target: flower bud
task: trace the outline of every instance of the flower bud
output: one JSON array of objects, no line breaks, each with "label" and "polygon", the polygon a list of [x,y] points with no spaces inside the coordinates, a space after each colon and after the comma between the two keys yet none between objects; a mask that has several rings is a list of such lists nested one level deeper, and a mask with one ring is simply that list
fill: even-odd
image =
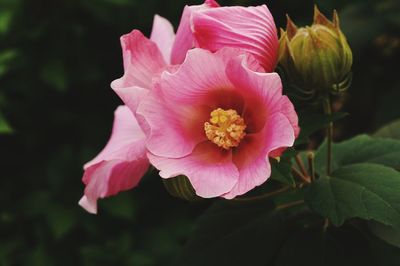
[{"label": "flower bud", "polygon": [[330,93],[336,94],[347,89],[350,85],[351,79],[352,53],[346,39],[339,26],[339,20],[336,10],[333,14],[333,21],[329,21],[315,6],[314,11],[314,20],[312,25],[300,28],[295,25],[287,15],[287,27],[285,32],[282,28],[281,30],[279,56],[279,64],[284,71],[290,83],[300,90],[301,92],[310,96],[324,96]]},{"label": "flower bud", "polygon": [[171,195],[185,200],[192,201],[197,201],[203,199],[196,195],[196,194],[190,182],[186,176],[181,175],[176,177],[165,179],[163,179],[163,182],[166,189],[169,193]]}]

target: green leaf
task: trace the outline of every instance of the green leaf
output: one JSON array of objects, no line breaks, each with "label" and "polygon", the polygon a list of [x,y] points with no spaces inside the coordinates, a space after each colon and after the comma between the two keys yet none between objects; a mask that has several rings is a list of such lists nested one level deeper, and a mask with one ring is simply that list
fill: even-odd
[{"label": "green leaf", "polygon": [[73,229],[77,224],[78,220],[75,212],[71,210],[65,208],[61,205],[57,204],[53,204],[47,209],[46,218],[47,216],[47,221],[53,234],[56,239],[61,239]]},{"label": "green leaf", "polygon": [[[385,139],[375,138],[365,135],[361,135],[340,143],[334,144],[332,148],[333,152],[332,169],[333,170],[337,169],[342,166],[358,163],[373,163],[380,164],[400,170],[400,141],[391,139]],[[326,171],[326,164],[327,148],[326,142],[320,146],[316,153],[316,157],[315,161],[316,167],[316,171],[320,174],[324,174]]]},{"label": "green leaf", "polygon": [[184,249],[178,265],[186,266],[188,265],[195,266],[199,265],[216,266],[224,265],[237,266],[249,265],[256,266],[263,266],[272,260],[280,245],[283,241],[286,235],[287,231],[281,215],[275,211],[271,211],[273,205],[269,202],[259,202],[250,204],[246,203],[225,202],[219,202],[209,209],[198,221],[189,241]]},{"label": "green leaf", "polygon": [[13,13],[11,10],[2,10],[2,12],[0,12],[0,34],[3,34],[7,32],[9,28],[10,24],[11,21],[14,14]]},{"label": "green leaf", "polygon": [[372,135],[375,137],[386,138],[390,138],[400,140],[400,119],[398,120],[396,120],[381,128]]},{"label": "green leaf", "polygon": [[357,230],[349,226],[344,226],[339,228],[329,227],[327,231],[322,230],[322,224],[318,224],[292,233],[277,255],[274,266],[336,266],[345,266],[362,265],[367,266],[376,265],[371,263],[373,258],[370,254],[368,244],[364,236]]},{"label": "green leaf", "polygon": [[343,118],[349,114],[341,112],[336,112],[331,115],[324,114],[320,114],[313,112],[309,111],[299,112],[299,125],[301,129],[300,134],[297,140],[296,139],[296,144],[301,144],[307,142],[308,136],[320,129],[326,127],[330,122],[334,122]]},{"label": "green leaf", "polygon": [[[15,61],[15,59],[18,55],[18,52],[14,49],[10,49],[0,52],[0,76],[1,76],[7,72],[10,68],[11,63]],[[0,23],[1,25],[1,21]]]},{"label": "green leaf", "polygon": [[295,181],[292,174],[291,169],[291,165],[290,161],[284,160],[278,162],[275,160],[271,160],[271,179],[272,179],[291,186],[295,185]]},{"label": "green leaf", "polygon": [[11,134],[13,131],[9,124],[8,123],[5,119],[1,114],[0,112],[0,134]]},{"label": "green leaf", "polygon": [[132,221],[136,218],[137,206],[132,196],[132,193],[126,192],[125,193],[121,193],[113,197],[110,197],[103,201],[102,202],[102,208],[113,216],[117,218],[124,219]]},{"label": "green leaf", "polygon": [[65,67],[63,63],[58,61],[48,63],[42,70],[41,73],[41,78],[48,84],[53,87],[58,91],[61,92],[65,92],[67,88],[68,84],[67,74]]},{"label": "green leaf", "polygon": [[388,244],[380,239],[376,238],[371,235],[369,237],[369,243],[371,252],[374,256],[376,261],[379,261],[379,266],[397,266],[399,265],[400,257],[400,248]]},{"label": "green leaf", "polygon": [[370,230],[374,235],[390,244],[400,248],[400,231],[396,230],[392,227],[384,225],[383,224],[372,221],[371,220],[368,224]]},{"label": "green leaf", "polygon": [[305,200],[309,207],[316,212],[329,219],[334,225],[339,226],[343,224],[345,220],[356,217],[369,220],[374,220],[393,227],[400,230],[400,173],[391,168],[376,164],[362,163],[345,166],[336,170],[329,176],[322,176],[310,185],[305,194]]}]

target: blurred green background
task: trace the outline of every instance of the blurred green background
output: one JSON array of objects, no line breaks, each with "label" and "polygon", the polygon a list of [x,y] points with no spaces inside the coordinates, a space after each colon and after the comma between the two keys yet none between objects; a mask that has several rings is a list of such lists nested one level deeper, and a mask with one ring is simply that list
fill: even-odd
[{"label": "blurred green background", "polygon": [[[154,172],[145,177],[137,189],[100,202],[98,216],[89,215],[76,204],[85,189],[81,181],[83,164],[97,154],[109,138],[114,110],[121,102],[109,87],[111,81],[121,76],[123,72],[119,36],[136,28],[149,35],[154,14],[159,14],[169,19],[177,27],[184,4],[198,4],[202,1],[167,0],[0,0],[0,241],[0,265],[122,265],[173,265],[192,228],[193,222],[203,210],[209,206],[209,201],[193,204],[169,196]],[[343,30],[347,36],[354,53],[354,82],[348,94],[338,104],[351,114],[336,128],[336,140],[364,132],[371,132],[383,124],[400,117],[399,101],[400,97],[399,64],[400,60],[400,1],[396,0],[321,0],[316,3],[329,18],[334,7],[339,11]],[[276,20],[277,26],[285,26],[285,12],[300,26],[312,21],[313,1],[264,1],[219,1],[224,5],[255,5],[267,3]]]}]

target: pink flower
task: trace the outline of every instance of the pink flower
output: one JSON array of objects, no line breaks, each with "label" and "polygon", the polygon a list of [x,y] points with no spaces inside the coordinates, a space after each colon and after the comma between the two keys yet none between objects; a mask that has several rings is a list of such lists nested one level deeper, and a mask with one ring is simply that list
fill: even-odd
[{"label": "pink flower", "polygon": [[273,17],[266,5],[254,7],[243,7],[239,6],[221,7],[213,0],[207,1],[202,5],[198,6],[186,6],[178,29],[175,42],[172,49],[172,63],[178,64],[183,62],[187,51],[193,47],[197,47],[209,50],[214,52],[225,47],[229,47],[238,48],[253,55],[259,62],[266,72],[272,72],[276,66],[278,54],[278,40],[276,28]]},{"label": "pink flower", "polygon": [[186,56],[187,51],[193,48],[195,44],[194,37],[192,31],[192,26],[191,22],[193,13],[197,11],[207,10],[207,9],[219,7],[219,5],[216,1],[212,0],[207,0],[201,5],[185,6],[177,32],[177,36],[173,45],[171,53],[171,62],[174,64],[179,64],[183,62]]},{"label": "pink flower", "polygon": [[114,195],[121,191],[127,190],[136,186],[149,167],[149,162],[146,155],[145,136],[131,111],[125,106],[119,106],[115,112],[115,116],[113,130],[111,137],[104,149],[91,161],[84,165],[85,172],[83,177],[83,181],[86,186],[84,195],[78,203],[89,212],[93,213],[97,213],[97,199]]},{"label": "pink flower", "polygon": [[282,96],[282,86],[279,76],[275,73],[259,73],[261,67],[252,56],[242,54],[238,56],[238,49],[225,48],[213,53],[199,48],[189,51],[185,61],[175,73],[164,72],[148,95],[139,105],[137,113],[144,117],[150,128],[147,142],[148,154],[151,164],[160,170],[160,177],[169,178],[179,175],[186,175],[199,196],[206,198],[222,196],[229,199],[245,193],[266,181],[270,175],[271,169],[268,157],[272,155],[277,156],[277,151],[292,146],[299,131],[297,116],[291,103],[286,96]]},{"label": "pink flower", "polygon": [[[88,212],[97,213],[97,199],[113,195],[136,186],[149,167],[148,153],[153,163],[160,168],[162,177],[171,177],[175,174],[168,171],[181,165],[183,169],[174,171],[185,174],[189,177],[198,194],[205,197],[223,196],[227,198],[244,193],[264,180],[256,175],[254,180],[247,177],[247,172],[255,164],[244,157],[252,145],[252,140],[262,133],[254,130],[259,119],[255,118],[255,112],[239,102],[245,99],[252,103],[257,101],[238,92],[237,85],[225,70],[230,69],[227,64],[234,65],[233,61],[228,58],[241,53],[251,53],[258,62],[251,60],[252,69],[262,72],[273,70],[276,62],[278,44],[274,21],[266,6],[252,7],[221,7],[213,0],[206,0],[203,5],[185,7],[176,38],[171,23],[157,14],[154,18],[153,29],[149,40],[140,31],[135,30],[121,37],[123,56],[124,75],[111,83],[111,87],[120,97],[125,105],[116,110],[112,136],[103,151],[94,159],[84,166],[85,172],[82,180],[86,186],[84,195],[79,202]],[[224,74],[210,75],[211,80],[219,75],[228,82],[217,91],[212,83],[202,89],[202,93],[213,88],[218,93],[234,95],[232,99],[228,98],[221,108],[233,104],[237,107],[236,112],[242,112],[244,125],[238,124],[239,128],[244,127],[238,134],[239,139],[234,141],[237,146],[221,148],[205,140],[213,134],[213,124],[209,124],[210,132],[191,130],[192,126],[208,119],[205,114],[210,115],[210,105],[196,104],[200,111],[196,112],[186,105],[175,108],[183,111],[180,118],[171,118],[169,112],[154,116],[146,106],[151,98],[163,93],[166,82],[173,77],[181,76],[194,84],[176,83],[182,87],[174,89],[181,92],[183,99],[193,88],[186,92],[185,88],[206,82],[198,69],[208,64],[208,58],[214,64],[214,68]],[[281,105],[289,111],[281,111],[293,125],[294,134],[297,134],[297,118],[289,101],[284,96]],[[286,143],[273,150],[261,150],[253,152],[259,160],[261,154],[278,154],[290,144]],[[214,52],[222,50],[214,56],[207,52],[198,50],[191,52],[191,59],[186,60],[184,68],[179,66],[184,60],[188,51],[194,47],[201,47]],[[217,174],[221,172],[221,180],[208,177],[203,182],[202,175],[207,175],[208,171]],[[269,149],[274,145],[272,132],[264,139]],[[165,107],[172,108],[175,103],[173,99],[169,104],[166,101],[155,109],[159,111]],[[216,104],[223,95],[216,95],[210,92],[207,97]],[[259,171],[262,165],[268,171],[262,174],[264,178],[268,176],[269,163],[257,163]],[[136,111],[144,98],[148,99],[143,103],[142,114]],[[221,109],[223,114],[236,115],[230,110]],[[269,121],[265,114],[260,121],[263,125]],[[166,121],[173,122],[169,127],[160,128]],[[147,136],[151,137],[148,143],[149,154],[145,146]],[[236,47],[235,53],[223,47]],[[189,124],[183,123],[181,118],[185,118]],[[207,162],[198,161],[201,156]],[[192,58],[199,54],[198,60]],[[155,93],[151,92],[156,85]],[[269,81],[275,79],[268,76]],[[142,115],[148,116],[146,121]],[[189,169],[190,162],[194,166]],[[186,70],[193,67],[193,71]],[[164,142],[165,138],[170,141]]]},{"label": "pink flower", "polygon": [[126,106],[121,106],[116,110],[112,135],[108,143],[101,153],[84,166],[84,171],[83,181],[86,186],[84,195],[78,203],[90,213],[97,213],[97,199],[107,197],[132,188],[136,186],[149,167],[149,162],[146,154],[145,137],[146,125],[141,117],[136,115],[136,110],[140,101],[151,88],[154,79],[167,69],[171,69],[168,65],[173,41],[175,37],[172,26],[165,18],[155,15],[151,39],[147,39],[140,31],[134,30],[130,33],[121,37],[121,43],[123,52],[124,76],[112,82],[111,86],[124,102]]},{"label": "pink flower", "polygon": [[121,43],[123,56],[124,74],[121,78],[114,80],[111,84],[112,89],[116,92],[128,107],[135,113],[137,105],[141,98],[152,88],[154,80],[161,75],[162,71],[174,69],[170,64],[171,51],[175,36],[172,25],[166,19],[157,15],[154,17],[153,28],[151,35],[151,39],[146,38],[140,31],[134,29],[131,33],[121,36]]}]

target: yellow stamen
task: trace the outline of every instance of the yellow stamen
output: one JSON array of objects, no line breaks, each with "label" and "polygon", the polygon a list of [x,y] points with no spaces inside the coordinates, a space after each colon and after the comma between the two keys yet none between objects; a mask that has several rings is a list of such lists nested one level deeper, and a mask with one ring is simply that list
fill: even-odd
[{"label": "yellow stamen", "polygon": [[210,141],[216,144],[216,145],[225,149],[229,149],[233,147],[237,147],[246,134],[245,132],[246,126],[243,119],[236,111],[231,109],[225,110],[218,108],[211,112],[209,122],[205,122],[204,125],[205,134]]}]

